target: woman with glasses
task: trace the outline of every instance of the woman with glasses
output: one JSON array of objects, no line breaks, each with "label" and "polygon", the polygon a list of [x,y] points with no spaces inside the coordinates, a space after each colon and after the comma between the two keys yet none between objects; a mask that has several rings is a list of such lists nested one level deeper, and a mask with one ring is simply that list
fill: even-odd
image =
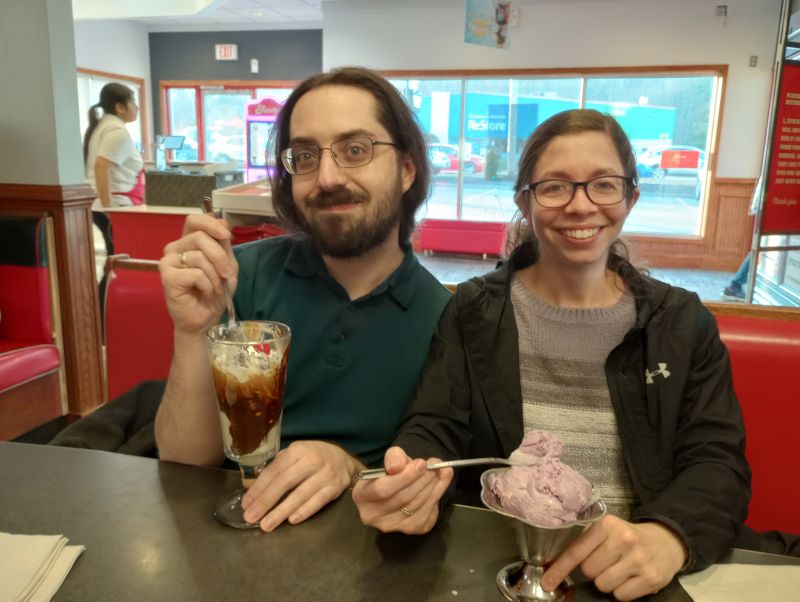
[{"label": "woman with glasses", "polygon": [[528,430],[543,429],[557,433],[564,442],[564,461],[586,475],[609,508],[609,514],[581,535],[547,571],[542,584],[552,590],[577,566],[600,588],[625,601],[661,589],[681,570],[698,570],[715,561],[727,550],[746,515],[750,474],[744,455],[744,431],[738,403],[734,395],[727,353],[719,338],[716,322],[695,294],[654,280],[631,264],[618,236],[639,195],[634,156],[626,136],[614,118],[592,110],[572,110],[550,117],[530,136],[521,158],[515,190],[524,232],[506,263],[496,271],[461,284],[442,317],[414,402],[394,445],[385,456],[386,477],[358,483],[353,494],[363,521],[383,531],[426,532],[437,522],[441,497],[451,487],[455,502],[479,505],[479,470],[461,469],[452,488],[453,469],[426,470],[426,460],[477,457],[508,457]]}]

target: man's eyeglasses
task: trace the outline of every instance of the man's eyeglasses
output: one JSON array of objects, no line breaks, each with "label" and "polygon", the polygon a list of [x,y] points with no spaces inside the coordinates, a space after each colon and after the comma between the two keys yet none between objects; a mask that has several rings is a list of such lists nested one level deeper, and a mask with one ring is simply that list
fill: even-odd
[{"label": "man's eyeglasses", "polygon": [[590,201],[596,205],[601,206],[615,205],[625,199],[633,183],[633,178],[621,176],[601,176],[582,182],[552,179],[530,183],[523,187],[520,192],[531,192],[536,202],[541,206],[547,208],[559,208],[568,205],[574,197],[576,188],[582,187]]},{"label": "man's eyeglasses", "polygon": [[333,160],[342,168],[356,168],[367,164],[374,158],[374,145],[382,145],[395,146],[394,142],[377,141],[365,136],[354,136],[333,143],[328,147],[320,147],[313,145],[299,145],[286,148],[281,154],[281,159],[284,167],[291,175],[301,175],[311,173],[318,169],[321,156],[323,150],[330,150]]}]

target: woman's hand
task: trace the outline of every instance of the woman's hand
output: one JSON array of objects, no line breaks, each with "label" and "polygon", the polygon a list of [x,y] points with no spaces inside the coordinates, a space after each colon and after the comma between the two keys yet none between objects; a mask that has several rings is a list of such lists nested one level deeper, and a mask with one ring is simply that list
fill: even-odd
[{"label": "woman's hand", "polygon": [[207,215],[190,215],[186,220],[182,238],[166,245],[159,267],[168,308],[177,332],[188,334],[203,333],[218,320],[226,306],[225,287],[229,287],[231,295],[235,290],[238,273],[238,265],[233,255],[230,240],[230,232],[223,222]]},{"label": "woman's hand", "polygon": [[387,476],[372,480],[359,481],[353,491],[353,499],[358,508],[361,519],[365,525],[372,526],[384,532],[393,532],[397,531],[408,534],[423,534],[431,530],[437,521],[439,512],[439,501],[453,478],[453,468],[447,468],[432,470],[427,470],[427,464],[440,461],[434,457],[426,461],[421,459],[411,460],[399,446],[387,449],[384,462]]},{"label": "woman's hand", "polygon": [[542,579],[542,585],[545,590],[552,591],[579,565],[586,578],[592,579],[599,590],[613,594],[617,600],[631,600],[656,592],[668,584],[686,561],[687,553],[680,539],[671,529],[658,522],[630,523],[612,515],[607,515],[580,535],[545,572]]}]

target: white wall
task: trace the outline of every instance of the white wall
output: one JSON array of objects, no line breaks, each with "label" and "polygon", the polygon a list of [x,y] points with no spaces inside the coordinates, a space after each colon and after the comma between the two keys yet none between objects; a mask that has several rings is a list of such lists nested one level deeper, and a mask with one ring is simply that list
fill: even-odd
[{"label": "white wall", "polygon": [[[519,9],[519,25],[510,31],[511,50],[500,50],[463,43],[466,0],[407,0],[400,2],[385,0],[352,0],[323,4],[323,69],[352,64],[383,70],[609,67],[723,64],[729,67],[717,166],[717,177],[756,178],[760,172],[781,0],[578,0],[525,0],[513,2]],[[713,15],[717,4],[728,4],[727,20]],[[758,55],[758,67],[748,67],[749,56]]]},{"label": "white wall", "polygon": [[152,97],[152,88],[150,78],[150,63],[148,33],[147,27],[141,23],[121,21],[76,21],[74,24],[76,59],[78,67],[145,79],[145,92],[142,97],[148,102],[147,113],[147,126],[150,141],[154,140],[152,119],[153,109],[149,104]]}]

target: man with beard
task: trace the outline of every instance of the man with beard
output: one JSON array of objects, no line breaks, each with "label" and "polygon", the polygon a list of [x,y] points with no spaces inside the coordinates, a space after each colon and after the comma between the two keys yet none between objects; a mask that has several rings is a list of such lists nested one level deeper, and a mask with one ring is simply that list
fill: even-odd
[{"label": "man with beard", "polygon": [[181,239],[167,245],[160,267],[168,305],[174,324],[175,353],[167,386],[154,426],[161,459],[201,465],[219,465],[223,459],[219,422],[206,345],[206,331],[224,315],[226,286],[234,288],[236,319],[270,319],[288,324],[292,331],[282,425],[282,450],[261,473],[242,501],[246,520],[269,532],[286,520],[293,525],[308,518],[354,483],[355,474],[367,465],[381,465],[384,452],[399,427],[421,370],[438,319],[450,295],[418,262],[409,245],[415,213],[427,195],[430,175],[425,142],[414,116],[394,87],[376,73],[360,68],[343,68],[302,81],[287,100],[273,130],[276,169],[271,179],[273,204],[280,218],[295,234],[231,247],[229,231],[223,223],[208,216],[189,216]]}]

